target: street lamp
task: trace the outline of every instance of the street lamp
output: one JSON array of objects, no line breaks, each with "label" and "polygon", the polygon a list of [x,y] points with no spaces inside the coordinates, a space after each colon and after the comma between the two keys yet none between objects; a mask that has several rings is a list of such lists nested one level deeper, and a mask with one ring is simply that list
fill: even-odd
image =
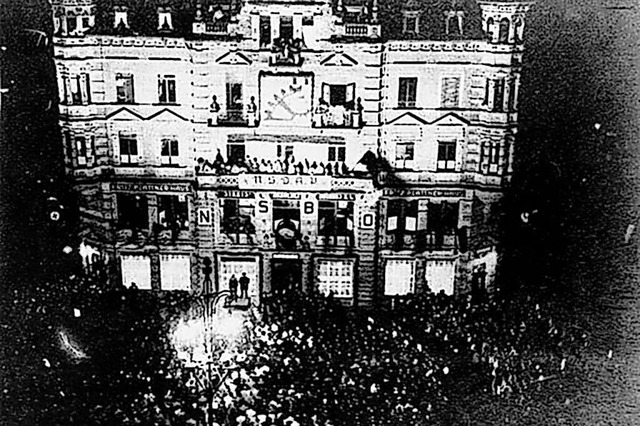
[{"label": "street lamp", "polygon": [[[244,329],[244,312],[221,309],[227,295],[215,294],[203,295],[199,302],[185,319],[180,320],[175,329],[172,338],[173,343],[178,355],[195,380],[195,384],[200,393],[205,393],[207,400],[206,425],[212,426],[214,417],[214,397],[231,371],[237,368],[233,358],[226,357],[240,337]],[[220,365],[230,361],[229,365]]]}]

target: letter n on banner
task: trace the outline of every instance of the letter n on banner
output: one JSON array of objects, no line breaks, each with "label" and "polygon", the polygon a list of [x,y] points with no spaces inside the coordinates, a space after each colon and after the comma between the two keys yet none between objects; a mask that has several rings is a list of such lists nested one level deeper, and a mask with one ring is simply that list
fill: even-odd
[{"label": "letter n on banner", "polygon": [[202,207],[197,209],[198,224],[201,225],[210,226],[212,223],[212,209],[208,207]]}]

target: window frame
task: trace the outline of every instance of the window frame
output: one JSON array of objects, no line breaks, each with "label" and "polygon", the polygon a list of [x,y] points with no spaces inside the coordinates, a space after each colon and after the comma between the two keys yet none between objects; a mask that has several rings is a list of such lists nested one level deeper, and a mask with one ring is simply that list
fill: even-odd
[{"label": "window frame", "polygon": [[[176,195],[172,194],[161,194],[157,196],[157,219],[156,223],[167,230],[176,229],[179,231],[184,231],[189,230],[189,204],[185,194]],[[164,223],[161,220],[161,213],[166,211]],[[176,222],[180,225],[175,228],[173,227],[172,222]]]},{"label": "window frame", "polygon": [[398,108],[415,108],[417,100],[417,89],[418,77],[399,77],[398,84]]},{"label": "window frame", "polygon": [[179,160],[180,156],[179,151],[179,142],[176,136],[166,136],[161,139],[161,153],[160,151],[161,163],[163,165],[174,166],[179,164]]},{"label": "window frame", "polygon": [[[140,152],[138,149],[138,141],[136,133],[120,131],[118,135],[119,151],[120,164],[125,165],[138,165],[140,161]],[[126,153],[123,152],[123,147],[126,147]],[[133,150],[136,153],[132,153]],[[126,161],[123,160],[126,158]],[[135,148],[132,150],[131,148]]]},{"label": "window frame", "polygon": [[[352,258],[316,258],[314,261],[314,285],[317,291],[326,295],[333,291],[334,298],[349,299],[354,297],[355,278],[356,270],[356,261]],[[345,275],[344,271],[350,271]]]},{"label": "window frame", "polygon": [[456,167],[457,141],[447,140],[438,140],[438,147],[436,163],[436,171],[450,172],[455,171]]},{"label": "window frame", "polygon": [[177,81],[175,75],[166,74],[168,75],[158,75],[158,103],[163,104],[177,104],[176,89]]},{"label": "window frame", "polygon": [[[134,75],[130,73],[116,73],[115,83],[116,91],[116,103],[121,104],[135,104]],[[120,81],[123,84],[119,84]]]}]

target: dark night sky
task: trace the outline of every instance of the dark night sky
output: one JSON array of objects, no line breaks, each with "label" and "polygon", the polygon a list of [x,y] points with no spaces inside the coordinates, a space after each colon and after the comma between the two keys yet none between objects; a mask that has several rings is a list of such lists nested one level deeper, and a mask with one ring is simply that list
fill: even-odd
[{"label": "dark night sky", "polygon": [[[638,233],[631,246],[623,247],[622,240],[628,223],[640,224],[640,154],[638,136],[640,109],[640,77],[638,73],[640,5],[631,1],[549,1],[541,1],[530,19],[520,104],[521,126],[517,151],[517,171],[509,197],[513,212],[507,240],[514,254],[509,265],[522,276],[529,287],[544,283],[553,290],[561,289],[569,297],[568,304],[577,309],[593,324],[597,339],[596,344],[620,353],[626,380],[609,394],[612,417],[619,419],[620,424],[634,424],[633,417],[624,417],[640,396],[640,367],[637,354],[640,311],[638,292]],[[50,263],[46,254],[59,249],[65,240],[63,231],[41,220],[44,199],[51,193],[64,198],[60,164],[62,156],[55,119],[56,107],[47,110],[48,100],[56,101],[53,62],[44,55],[27,53],[13,44],[21,26],[50,30],[45,1],[0,0],[0,41],[10,49],[2,54],[3,86],[11,88],[3,98],[2,147],[0,202],[2,281],[6,288],[22,288],[17,276],[28,277],[32,271],[44,271]],[[539,209],[541,218],[538,232],[525,234],[516,225],[518,211],[527,208]],[[26,5],[31,3],[40,5],[30,10]]]}]

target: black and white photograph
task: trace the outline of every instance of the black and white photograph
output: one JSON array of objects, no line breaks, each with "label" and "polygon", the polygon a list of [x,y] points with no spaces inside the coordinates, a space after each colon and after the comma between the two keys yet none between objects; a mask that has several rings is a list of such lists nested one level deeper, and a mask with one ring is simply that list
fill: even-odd
[{"label": "black and white photograph", "polygon": [[636,426],[640,423],[640,2],[633,0],[0,0],[0,425],[5,426]]}]

